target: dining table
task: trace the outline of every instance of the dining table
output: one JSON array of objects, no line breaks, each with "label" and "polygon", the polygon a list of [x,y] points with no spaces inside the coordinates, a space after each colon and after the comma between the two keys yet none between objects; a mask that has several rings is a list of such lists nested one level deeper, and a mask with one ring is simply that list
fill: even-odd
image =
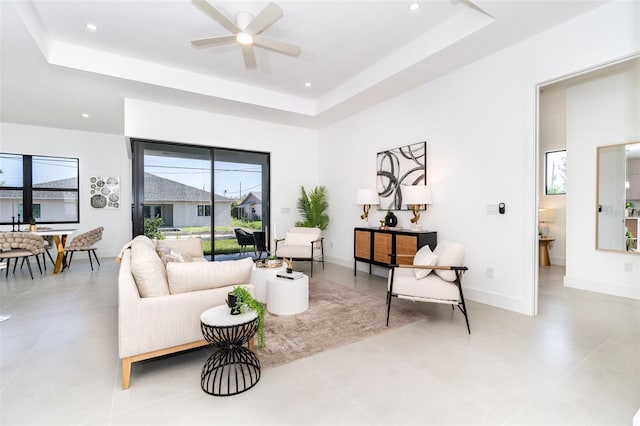
[{"label": "dining table", "polygon": [[34,231],[32,233],[46,238],[51,237],[55,244],[57,251],[57,256],[54,265],[54,274],[57,274],[63,271],[66,266],[64,250],[68,236],[77,231],[77,229],[44,229],[38,228]]}]

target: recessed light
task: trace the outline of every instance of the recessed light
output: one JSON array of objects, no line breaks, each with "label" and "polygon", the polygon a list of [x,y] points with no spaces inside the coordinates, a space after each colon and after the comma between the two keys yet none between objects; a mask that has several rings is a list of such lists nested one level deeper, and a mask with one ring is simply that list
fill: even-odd
[{"label": "recessed light", "polygon": [[80,115],[84,118],[89,118],[89,114],[85,113],[83,113]]},{"label": "recessed light", "polygon": [[418,3],[413,3],[409,5],[409,10],[411,11],[415,11],[419,9],[420,8],[420,4]]},{"label": "recessed light", "polygon": [[97,31],[98,27],[95,24],[87,23],[86,26],[87,29],[91,31]]},{"label": "recessed light", "polygon": [[305,87],[311,87],[311,83],[309,82],[307,82],[303,85],[305,85]]}]

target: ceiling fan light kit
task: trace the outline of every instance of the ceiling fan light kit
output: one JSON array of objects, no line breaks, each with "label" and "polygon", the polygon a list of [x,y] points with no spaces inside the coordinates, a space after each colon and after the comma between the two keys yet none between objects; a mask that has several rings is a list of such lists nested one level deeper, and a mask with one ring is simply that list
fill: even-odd
[{"label": "ceiling fan light kit", "polygon": [[283,16],[283,10],[274,3],[270,3],[255,17],[247,12],[237,12],[235,19],[235,23],[228,18],[205,0],[192,0],[192,4],[202,12],[233,34],[231,35],[195,40],[191,41],[192,46],[196,48],[207,48],[236,41],[241,46],[246,69],[256,69],[256,61],[254,49],[254,45],[291,56],[297,57],[301,51],[300,47],[289,43],[270,38],[261,34],[265,30],[273,24]]}]

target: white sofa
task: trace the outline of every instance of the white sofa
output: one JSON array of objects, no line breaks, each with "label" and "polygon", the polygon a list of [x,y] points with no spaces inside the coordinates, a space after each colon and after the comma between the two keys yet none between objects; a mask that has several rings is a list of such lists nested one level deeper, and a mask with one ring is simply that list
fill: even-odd
[{"label": "white sofa", "polygon": [[288,230],[284,239],[276,239],[275,242],[276,247],[275,256],[279,258],[290,258],[295,261],[300,261],[302,260],[311,261],[311,270],[310,274],[312,277],[313,271],[313,265],[314,261],[321,262],[324,270],[324,262],[323,239],[321,235],[321,229],[317,228],[303,227],[293,227]]},{"label": "white sofa", "polygon": [[226,303],[227,293],[237,286],[244,286],[253,294],[253,286],[249,284],[253,263],[251,257],[236,261],[207,262],[202,253],[201,240],[197,238],[174,240],[163,240],[157,243],[144,236],[138,236],[130,244],[130,248],[123,250],[118,279],[118,309],[119,353],[122,363],[122,389],[129,389],[132,363],[205,345],[200,326],[200,314],[208,309]]}]

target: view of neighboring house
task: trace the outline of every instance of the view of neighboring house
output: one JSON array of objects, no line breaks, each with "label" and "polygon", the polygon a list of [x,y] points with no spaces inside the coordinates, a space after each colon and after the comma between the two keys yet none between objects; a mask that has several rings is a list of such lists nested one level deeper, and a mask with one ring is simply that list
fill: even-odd
[{"label": "view of neighboring house", "polygon": [[161,216],[164,228],[170,227],[174,228],[200,226],[210,226],[212,213],[215,214],[215,222],[217,226],[230,226],[231,204],[233,200],[214,194],[214,204],[213,213],[211,209],[211,193],[206,191],[148,173],[144,173],[144,217],[151,217]]},{"label": "view of neighboring house", "polygon": [[242,200],[237,206],[237,213],[238,219],[253,221],[257,221],[262,219],[262,192],[249,192]]},{"label": "view of neighboring house", "polygon": [[[33,219],[39,222],[75,221],[77,220],[78,208],[78,191],[72,190],[79,187],[77,178],[67,178],[36,184],[34,185],[32,209],[33,207]],[[17,219],[18,213],[21,217],[21,223],[27,223],[30,218],[25,218],[23,210],[23,194],[21,190],[4,190],[2,199],[7,202],[2,203],[2,214],[6,216],[13,216]],[[46,189],[72,189],[69,191],[50,191]],[[42,188],[42,190],[35,190],[38,188]],[[9,215],[9,209],[12,213]]]}]

